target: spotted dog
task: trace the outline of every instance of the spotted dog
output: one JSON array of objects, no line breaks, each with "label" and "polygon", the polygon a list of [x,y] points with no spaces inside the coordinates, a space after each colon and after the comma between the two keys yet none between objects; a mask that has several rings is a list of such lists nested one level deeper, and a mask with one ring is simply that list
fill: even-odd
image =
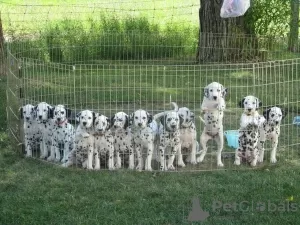
[{"label": "spotted dog", "polygon": [[112,123],[112,127],[111,128],[114,138],[115,161],[115,168],[119,169],[122,166],[120,154],[121,152],[124,156],[124,159],[128,157],[124,154],[129,154],[129,158],[128,161],[129,165],[129,169],[134,169],[134,151],[132,143],[132,138],[130,129],[129,124],[129,117],[126,113],[122,112],[117,112],[111,119]]},{"label": "spotted dog", "polygon": [[87,110],[83,110],[76,115],[76,119],[79,124],[76,130],[75,135],[75,148],[69,153],[67,161],[62,166],[67,167],[73,165],[78,165],[78,164],[84,168],[91,169],[93,169],[93,157],[95,153],[94,148],[94,143],[95,139],[94,134],[94,126],[95,114],[93,111]]},{"label": "spotted dog", "polygon": [[[156,120],[160,119],[159,128],[159,142],[158,151],[156,154],[157,159],[160,163],[160,170],[174,170],[175,168],[173,164],[175,157],[177,153],[181,149],[180,134],[180,118],[178,112],[174,111],[167,111],[154,115],[154,119]],[[178,160],[178,166],[184,167],[185,165],[182,160]],[[168,163],[165,157],[165,156],[168,156]]]},{"label": "spotted dog", "polygon": [[216,82],[212,82],[204,88],[204,96],[203,101],[201,106],[201,110],[204,115],[204,120],[201,116],[200,118],[204,124],[204,128],[200,138],[200,142],[202,149],[200,152],[200,156],[197,158],[197,162],[203,162],[205,156],[207,152],[207,142],[210,140],[214,140],[217,144],[218,147],[217,152],[217,164],[220,168],[224,166],[221,159],[221,155],[223,148],[224,144],[223,127],[223,123],[224,111],[226,107],[225,101],[225,97],[228,91],[224,86]]},{"label": "spotted dog", "polygon": [[174,108],[174,110],[178,112],[179,116],[182,120],[182,122],[180,125],[180,134],[181,148],[178,153],[179,160],[182,160],[182,152],[184,156],[185,155],[188,155],[185,161],[190,163],[193,164],[197,164],[196,157],[196,152],[198,144],[197,140],[197,136],[196,127],[194,121],[194,114],[189,108],[185,107],[178,108],[178,106],[176,103],[172,102],[172,104]]},{"label": "spotted dog", "polygon": [[[71,114],[71,110],[66,108],[64,105],[56,105],[53,110],[52,142],[51,152],[50,155],[47,160],[50,161],[63,162],[63,163],[67,161],[67,159],[70,149],[72,150],[74,147],[75,130],[72,124],[68,123],[68,118]],[[61,157],[60,150],[59,146],[62,145],[63,147],[63,156],[61,160]]]},{"label": "spotted dog", "polygon": [[25,145],[26,157],[32,157],[32,152],[33,148],[40,144],[41,138],[42,138],[41,133],[38,128],[38,123],[36,119],[36,113],[33,105],[29,104],[26,105],[20,108],[20,115],[22,120],[23,118],[24,122],[23,126],[24,128],[24,139]]},{"label": "spotted dog", "polygon": [[265,120],[262,116],[260,116],[257,110],[262,104],[260,100],[256,97],[251,95],[243,98],[239,105],[245,109],[241,117],[240,123],[238,143],[240,144],[236,151],[235,159],[234,164],[239,166],[241,162],[241,158],[252,164],[250,165],[255,167],[257,162],[258,156],[258,146],[259,130],[261,126]]},{"label": "spotted dog", "polygon": [[280,125],[282,120],[285,116],[285,114],[284,110],[278,107],[271,107],[264,111],[263,114],[264,118],[266,119],[263,123],[259,130],[259,138],[258,147],[259,153],[258,162],[263,162],[264,154],[264,144],[266,140],[270,140],[272,143],[272,148],[270,160],[271,163],[275,163],[277,162],[276,158],[276,154],[279,136],[280,134]]},{"label": "spotted dog", "polygon": [[152,171],[151,163],[157,137],[158,131],[157,123],[147,111],[140,109],[130,115],[130,119],[132,123],[131,129],[133,145],[135,149],[137,156],[138,164],[136,169],[141,171],[144,167],[143,162],[143,155],[145,155],[146,153],[145,168],[146,171]]},{"label": "spotted dog", "polygon": [[110,129],[110,119],[107,117],[103,115],[96,113],[95,116],[94,126],[95,132],[94,131],[95,143],[95,165],[94,169],[99,170],[100,168],[100,158],[103,157],[105,161],[107,155],[108,153],[108,167],[109,171],[114,169],[114,138]]},{"label": "spotted dog", "polygon": [[40,132],[42,137],[42,141],[40,150],[41,150],[40,158],[45,159],[47,159],[51,151],[52,141],[52,134],[53,124],[52,120],[53,114],[53,107],[47,103],[46,102],[42,102],[35,106],[35,109],[38,123],[38,127],[39,131]]}]

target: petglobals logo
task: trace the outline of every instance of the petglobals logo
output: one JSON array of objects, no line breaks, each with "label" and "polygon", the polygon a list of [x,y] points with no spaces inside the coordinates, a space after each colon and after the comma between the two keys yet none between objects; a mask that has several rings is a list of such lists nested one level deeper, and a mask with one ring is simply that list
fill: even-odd
[{"label": "petglobals logo", "polygon": [[212,204],[212,211],[215,212],[219,212],[223,211],[226,212],[254,212],[252,211],[261,212],[295,212],[297,211],[299,207],[297,203],[287,202],[281,202],[277,203],[270,200],[269,200],[265,202],[245,201],[235,202],[223,202],[218,200],[214,200]]}]

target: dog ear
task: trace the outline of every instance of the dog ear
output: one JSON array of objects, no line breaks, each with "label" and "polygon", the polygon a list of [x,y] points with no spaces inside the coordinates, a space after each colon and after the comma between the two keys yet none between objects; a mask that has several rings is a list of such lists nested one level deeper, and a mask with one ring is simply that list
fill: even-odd
[{"label": "dog ear", "polygon": [[20,114],[20,119],[24,119],[23,112],[23,107],[21,107],[19,108]]},{"label": "dog ear", "polygon": [[269,113],[271,109],[270,108],[263,111],[263,115],[266,120],[269,120]]},{"label": "dog ear", "polygon": [[192,122],[193,121],[194,123],[195,119],[195,116],[193,112],[190,112],[190,117]]},{"label": "dog ear", "polygon": [[129,116],[127,115],[125,115],[125,120],[124,129],[126,130],[129,125]]},{"label": "dog ear", "polygon": [[79,122],[80,122],[80,120],[81,112],[80,112],[76,114],[76,121]]},{"label": "dog ear", "polygon": [[244,108],[244,104],[245,98],[243,98],[238,104],[238,105],[240,108]]},{"label": "dog ear", "polygon": [[113,115],[110,120],[111,121],[111,125],[113,125],[115,121],[115,115]]},{"label": "dog ear", "polygon": [[280,107],[282,114],[282,119],[284,119],[285,118],[287,114],[285,110],[281,108]]},{"label": "dog ear", "polygon": [[147,112],[148,124],[150,124],[153,120],[153,116]]},{"label": "dog ear", "polygon": [[70,118],[72,111],[71,109],[65,108],[66,112],[67,119],[68,118]]},{"label": "dog ear", "polygon": [[132,125],[134,120],[134,113],[130,113],[132,114],[129,114],[129,124]]},{"label": "dog ear", "polygon": [[98,116],[100,114],[96,113],[98,114],[96,115],[97,114],[93,111],[92,110],[93,120],[93,125],[94,125],[96,118],[96,116]]},{"label": "dog ear", "polygon": [[107,117],[106,116],[107,125],[106,130],[109,130],[111,127],[111,120]]},{"label": "dog ear", "polygon": [[184,121],[184,119],[179,115],[178,114],[179,120],[179,121],[180,127]]},{"label": "dog ear", "polygon": [[209,89],[210,88],[206,87],[204,89],[204,95],[207,99],[209,96]]},{"label": "dog ear", "polygon": [[256,107],[258,108],[262,107],[262,103],[257,97],[256,99]]},{"label": "dog ear", "polygon": [[53,120],[54,112],[55,108],[50,106],[50,105],[47,106],[48,110],[48,118],[52,118]]},{"label": "dog ear", "polygon": [[166,120],[167,114],[163,116],[160,118],[161,125],[162,124],[164,126],[165,126],[165,122]]},{"label": "dog ear", "polygon": [[228,92],[228,88],[226,88],[222,87],[222,97],[225,98],[225,96],[226,96]]}]

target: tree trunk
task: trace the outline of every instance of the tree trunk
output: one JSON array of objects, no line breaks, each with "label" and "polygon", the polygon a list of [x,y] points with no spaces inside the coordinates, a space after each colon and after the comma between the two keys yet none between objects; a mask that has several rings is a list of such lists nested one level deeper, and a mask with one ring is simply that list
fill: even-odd
[{"label": "tree trunk", "polygon": [[5,75],[6,73],[6,64],[4,50],[4,36],[3,32],[1,16],[1,11],[0,13],[0,76]]},{"label": "tree trunk", "polygon": [[[246,26],[244,20],[244,16],[232,18],[227,18],[225,19],[220,17],[220,11],[223,0],[200,0],[200,5],[199,16],[200,26],[198,48],[197,61],[201,63],[214,62],[233,62],[244,60],[249,57],[248,53],[245,50],[244,46],[247,45],[247,49],[249,49],[249,41],[252,47],[257,46],[257,42],[253,35],[254,32],[250,28],[250,26]],[[252,57],[253,52],[251,54]]]},{"label": "tree trunk", "polygon": [[290,0],[291,2],[291,13],[290,30],[288,46],[288,50],[292,52],[296,52],[300,50],[298,49],[300,44],[298,44],[299,28],[299,9],[300,5],[299,0]]}]

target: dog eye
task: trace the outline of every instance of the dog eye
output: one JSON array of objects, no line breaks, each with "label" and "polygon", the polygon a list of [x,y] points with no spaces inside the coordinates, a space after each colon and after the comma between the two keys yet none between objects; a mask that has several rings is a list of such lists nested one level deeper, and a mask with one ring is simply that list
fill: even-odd
[{"label": "dog eye", "polygon": [[57,115],[57,112],[55,112],[55,115]]},{"label": "dog eye", "polygon": [[217,92],[220,92],[220,89],[218,89]]},{"label": "dog eye", "polygon": [[283,115],[279,114],[279,118],[280,117]]},{"label": "dog eye", "polygon": [[251,103],[254,104],[255,104],[255,102]]},{"label": "dog eye", "polygon": [[271,117],[274,117],[276,115],[272,114],[271,113]]},{"label": "dog eye", "polygon": [[44,113],[45,112],[48,110],[44,109]]},{"label": "dog eye", "polygon": [[168,118],[167,121],[171,121],[171,118]]},{"label": "dog eye", "polygon": [[88,117],[89,121],[91,118],[92,117]]},{"label": "dog eye", "polygon": [[214,90],[210,89],[210,93],[211,92]]},{"label": "dog eye", "polygon": [[147,119],[145,118],[147,117],[142,117],[143,120]]},{"label": "dog eye", "polygon": [[136,115],[135,119],[139,119],[138,118]]},{"label": "dog eye", "polygon": [[97,125],[100,123],[98,122],[94,123]]},{"label": "dog eye", "polygon": [[249,104],[246,102],[248,101],[244,102],[244,104]]},{"label": "dog eye", "polygon": [[64,111],[62,111],[61,114],[64,115]]}]

